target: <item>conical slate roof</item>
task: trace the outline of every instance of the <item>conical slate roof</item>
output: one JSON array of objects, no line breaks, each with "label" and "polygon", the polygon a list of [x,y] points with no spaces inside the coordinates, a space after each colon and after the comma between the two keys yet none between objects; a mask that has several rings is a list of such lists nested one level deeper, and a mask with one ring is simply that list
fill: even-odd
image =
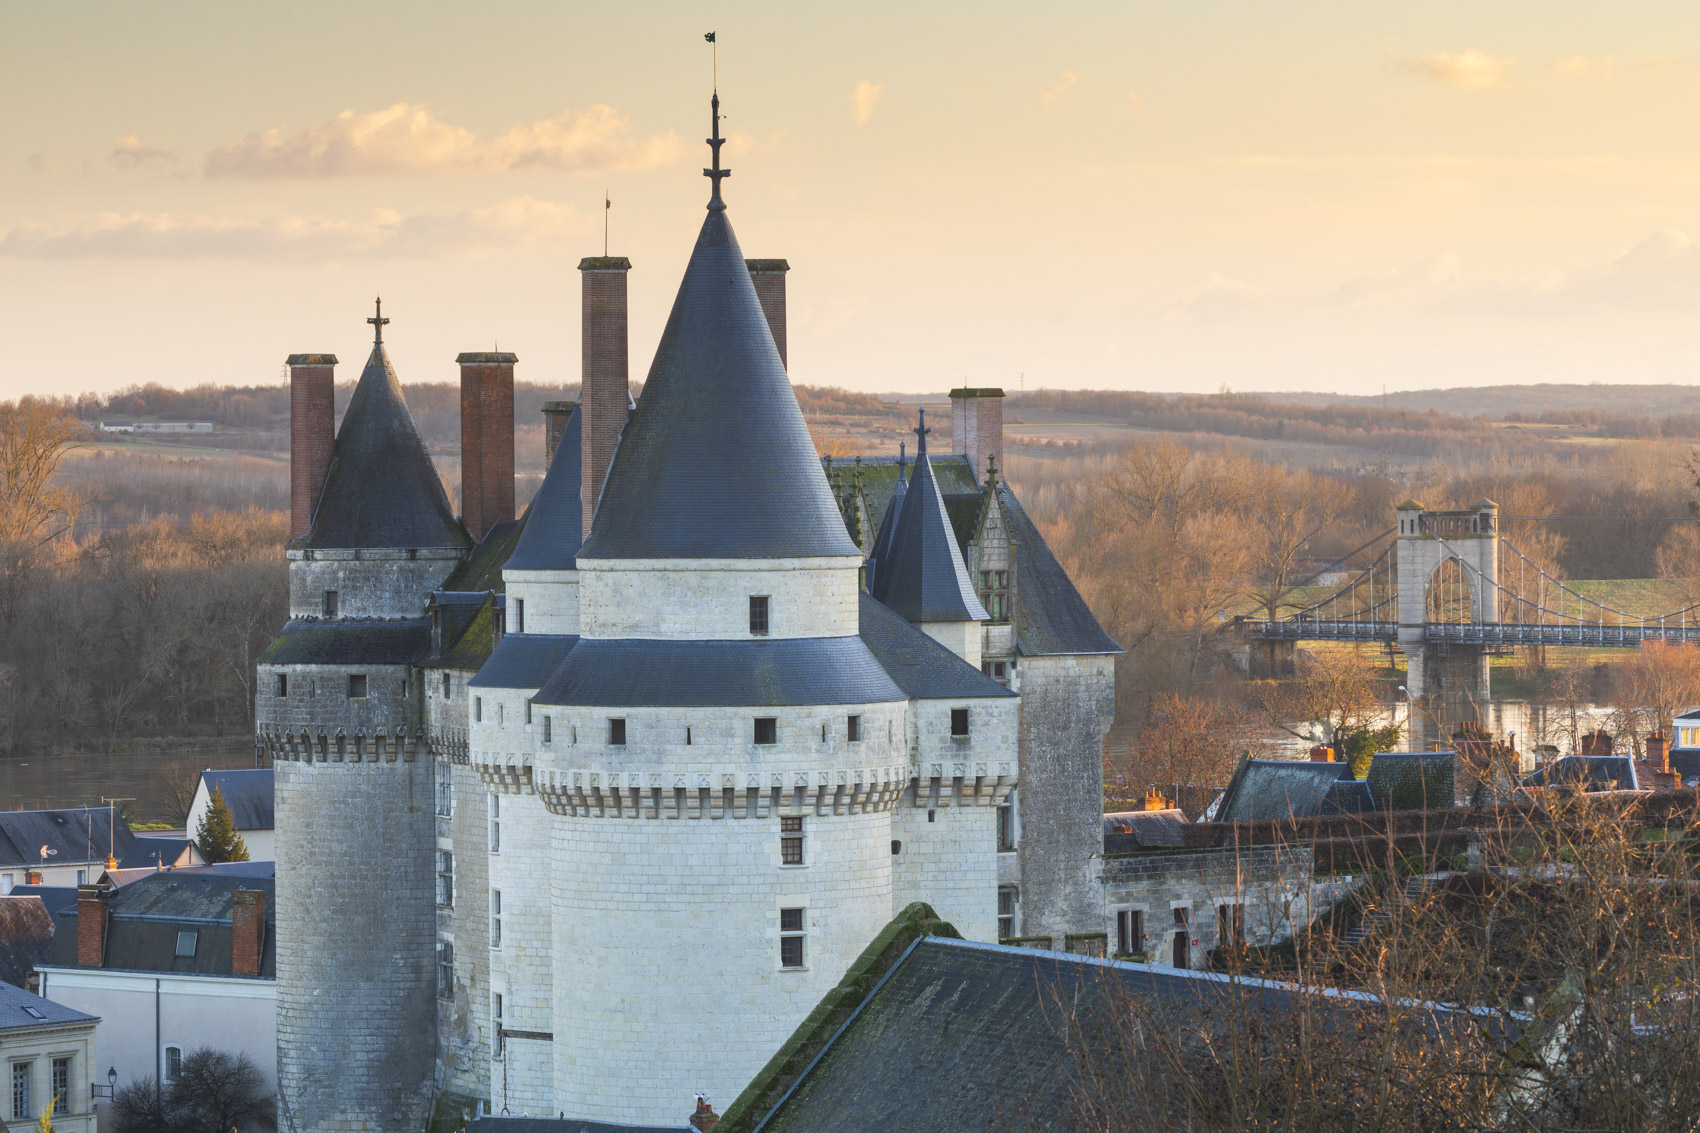
[{"label": "conical slate roof", "polygon": [[545,476],[528,510],[523,531],[504,567],[510,570],[542,571],[576,569],[575,556],[582,540],[581,462],[582,410],[575,407],[561,435]]},{"label": "conical slate roof", "polygon": [[892,539],[907,491],[907,482],[900,446],[899,470],[897,480],[868,557],[868,586],[879,589],[882,565],[889,554]]},{"label": "conical slate roof", "polygon": [[607,474],[590,535],[577,554],[579,559],[670,558],[760,558],[859,556],[832,495],[761,308],[732,227],[723,209],[710,211],[702,227],[637,406]]},{"label": "conical slate roof", "polygon": [[375,344],[337,433],[333,460],[304,547],[325,549],[400,548],[465,548],[472,542],[452,510],[435,467],[407,407],[396,375],[380,342]]},{"label": "conical slate roof", "polygon": [[989,619],[972,584],[954,536],[947,511],[926,452],[924,409],[913,479],[901,503],[889,549],[876,567],[874,597],[911,623],[981,621]]}]

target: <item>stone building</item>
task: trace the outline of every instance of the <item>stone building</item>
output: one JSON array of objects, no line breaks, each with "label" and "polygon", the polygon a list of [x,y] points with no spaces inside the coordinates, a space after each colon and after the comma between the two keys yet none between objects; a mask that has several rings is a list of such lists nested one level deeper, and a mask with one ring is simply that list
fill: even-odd
[{"label": "stone building", "polygon": [[1102,931],[1099,777],[1116,645],[1102,633],[997,472],[1002,394],[977,390],[949,456],[930,456],[923,421],[913,472],[871,461],[853,490],[815,454],[784,367],[784,261],[745,261],[721,201],[717,116],[712,199],[639,401],[628,394],[624,258],[584,260],[584,366],[579,404],[548,407],[548,472],[524,516],[513,515],[512,354],[462,355],[462,516],[453,516],[377,335],[352,403],[331,441],[330,355],[293,355],[296,537],[290,545],[291,619],[260,661],[256,731],[276,764],[279,1117],[288,1131],[423,1127],[431,1108],[671,1125],[692,1091],[734,1097],[899,909],[924,900],[971,937],[988,940],[1036,925],[1059,936]]}]

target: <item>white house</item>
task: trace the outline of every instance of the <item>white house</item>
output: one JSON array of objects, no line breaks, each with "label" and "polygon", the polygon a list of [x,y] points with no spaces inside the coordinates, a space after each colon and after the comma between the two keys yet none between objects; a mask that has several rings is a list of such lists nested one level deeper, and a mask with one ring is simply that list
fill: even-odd
[{"label": "white house", "polygon": [[[137,839],[120,813],[116,817],[111,807],[0,811],[0,896],[11,892],[15,886],[30,884],[60,887],[80,885],[98,878],[109,857],[120,861],[133,851]],[[31,882],[31,874],[41,875]]]},{"label": "white house", "polygon": [[0,1096],[0,1129],[33,1129],[38,1115],[50,1106],[53,1111],[52,1124],[57,1133],[94,1133],[96,1110],[92,1085],[101,1074],[95,1052],[98,1017],[30,993],[11,984],[0,982],[0,1067],[6,1092]]},{"label": "white house", "polygon": [[207,810],[215,787],[222,792],[233,816],[237,830],[248,848],[250,861],[275,861],[275,842],[273,808],[273,771],[268,769],[203,771],[190,810],[186,831],[190,838],[194,837]]},{"label": "white house", "polygon": [[117,1069],[119,1085],[151,1076],[170,1082],[186,1053],[200,1047],[249,1056],[261,1070],[268,1090],[276,1088],[275,952],[272,879],[238,874],[180,870],[160,872],[118,888],[101,885],[82,886],[75,907],[56,909],[57,930],[46,962],[38,966],[42,993],[71,1008],[100,1014],[102,1021],[95,1055],[100,1066]]}]

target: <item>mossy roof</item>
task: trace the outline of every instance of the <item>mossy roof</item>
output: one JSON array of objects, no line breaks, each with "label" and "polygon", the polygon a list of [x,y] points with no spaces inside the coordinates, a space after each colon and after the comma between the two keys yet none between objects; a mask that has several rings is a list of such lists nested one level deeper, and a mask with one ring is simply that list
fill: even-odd
[{"label": "mossy roof", "polygon": [[430,649],[430,629],[426,618],[390,620],[344,619],[292,619],[258,658],[258,664],[284,665],[305,664],[345,665],[352,664],[414,664],[423,660]]}]

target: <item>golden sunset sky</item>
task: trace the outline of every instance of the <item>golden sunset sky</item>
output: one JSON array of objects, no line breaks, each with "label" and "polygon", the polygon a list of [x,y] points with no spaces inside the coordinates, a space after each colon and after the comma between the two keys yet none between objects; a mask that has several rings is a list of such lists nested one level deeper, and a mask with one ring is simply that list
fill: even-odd
[{"label": "golden sunset sky", "polygon": [[365,353],[372,296],[383,294],[391,352],[404,381],[451,380],[459,350],[513,349],[526,380],[577,381],[579,257],[602,252],[603,188],[613,197],[611,252],[632,257],[632,376],[644,375],[706,202],[710,28],[718,32],[731,216],[747,255],[789,258],[793,379],[877,391],[939,391],[956,384],[1088,388],[1374,391],[1509,382],[1689,382],[1700,367],[1700,5],[1689,2],[1259,2],[1035,4],[205,3],[0,3],[0,396],[162,382],[276,383],[288,352],[336,351],[352,378]]}]

